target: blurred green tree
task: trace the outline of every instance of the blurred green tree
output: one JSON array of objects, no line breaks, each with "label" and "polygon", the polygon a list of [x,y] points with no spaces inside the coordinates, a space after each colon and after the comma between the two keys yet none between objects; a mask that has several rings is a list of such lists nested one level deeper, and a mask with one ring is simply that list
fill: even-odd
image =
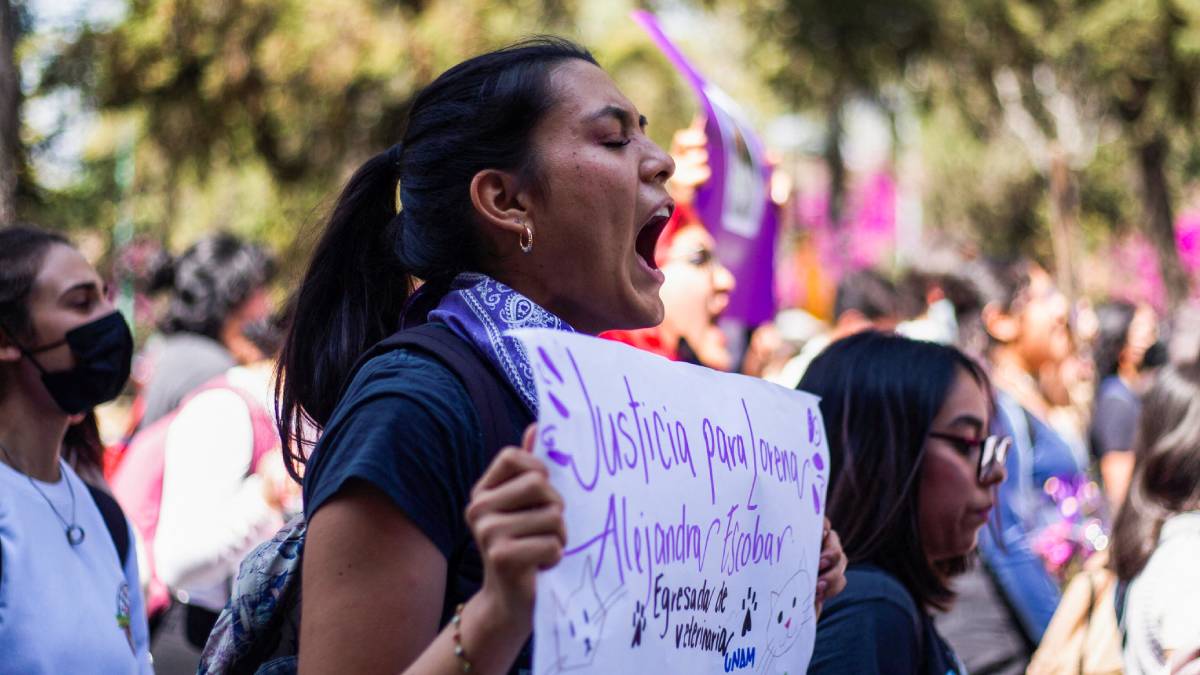
[{"label": "blurred green tree", "polygon": [[[316,225],[343,179],[363,160],[398,140],[411,99],[423,84],[466,57],[539,33],[560,34],[586,43],[652,119],[651,133],[664,144],[674,129],[686,124],[692,107],[682,81],[627,16],[634,3],[599,0],[226,0],[132,0],[124,19],[105,29],[86,28],[56,50],[41,74],[36,93],[43,96],[63,88],[83,91],[88,104],[100,113],[100,124],[90,138],[83,175],[48,201],[47,221],[108,229],[117,217],[114,201],[133,217],[135,228],[177,247],[216,227],[265,238],[283,252],[284,264],[295,265],[312,243]],[[125,156],[132,162],[134,178],[124,194],[113,174]]]},{"label": "blurred green tree", "polygon": [[[818,0],[754,0],[746,5],[748,20],[757,27],[765,54],[786,51],[790,59],[770,58],[772,82],[794,94],[795,105],[826,111],[830,129],[827,152],[837,193],[840,170],[838,117],[847,96],[872,97],[887,108],[889,87],[900,87],[915,95],[922,111],[930,213],[949,227],[966,226],[995,252],[1040,251],[1042,238],[1048,239],[1060,280],[1070,288],[1075,275],[1073,252],[1084,228],[1120,229],[1131,221],[1155,243],[1165,283],[1172,302],[1185,297],[1190,287],[1178,261],[1173,225],[1173,196],[1179,189],[1167,176],[1195,151],[1196,76],[1200,75],[1200,3],[1170,0],[849,0],[832,4]],[[1113,161],[1115,147],[1126,161]]]},{"label": "blurred green tree", "polygon": [[[1200,69],[1200,8],[1193,3],[1164,0],[1062,0],[1043,2],[979,0],[961,3],[941,2],[937,54],[950,81],[964,101],[963,87],[975,87],[988,94],[974,97],[991,109],[992,122],[998,114],[1007,136],[1016,138],[1048,189],[1048,221],[1060,278],[1069,284],[1075,275],[1071,251],[1078,236],[1082,208],[1090,217],[1102,213],[1102,203],[1081,203],[1081,199],[1099,195],[1091,187],[1080,187],[1080,177],[1104,181],[1095,169],[1102,146],[1115,145],[1126,154],[1125,168],[1136,180],[1123,180],[1129,204],[1123,214],[1154,243],[1170,300],[1176,303],[1188,295],[1189,282],[1179,262],[1173,222],[1173,195],[1179,191],[1167,178],[1171,161],[1182,159],[1194,141],[1195,89]],[[980,120],[979,110],[969,112]]]},{"label": "blurred green tree", "polygon": [[393,2],[325,0],[228,0],[220,3],[185,0],[133,0],[125,19],[107,31],[84,30],[57,53],[43,75],[40,90],[74,86],[86,92],[103,119],[89,152],[100,171],[111,170],[111,160],[132,146],[135,178],[128,198],[138,229],[185,241],[202,231],[223,228],[266,237],[277,245],[304,244],[297,234],[316,206],[357,163],[394,142],[416,88],[468,53],[509,42],[524,33],[522,15],[533,12],[547,28],[565,27],[570,17],[569,3],[549,0],[538,2]]},{"label": "blurred green tree", "polygon": [[830,221],[837,223],[842,209],[846,175],[841,149],[843,140],[842,113],[844,105],[853,97],[873,98],[892,114],[883,92],[886,86],[900,79],[908,63],[930,52],[936,32],[936,6],[928,0],[858,0],[831,3],[824,0],[751,0],[742,4],[746,20],[764,36],[760,66],[765,67],[764,77],[782,92],[784,98],[796,109],[815,108],[826,120],[825,158],[831,175]]}]

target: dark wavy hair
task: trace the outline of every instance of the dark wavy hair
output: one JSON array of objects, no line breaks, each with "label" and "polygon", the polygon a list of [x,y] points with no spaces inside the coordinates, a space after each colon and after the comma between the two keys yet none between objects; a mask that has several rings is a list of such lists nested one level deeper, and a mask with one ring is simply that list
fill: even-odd
[{"label": "dark wavy hair", "polygon": [[[277,390],[277,421],[289,471],[296,477],[309,443],[303,430],[326,425],[354,363],[365,350],[398,328],[400,312],[418,280],[443,285],[461,271],[479,271],[484,252],[468,187],[478,171],[491,168],[514,172],[523,183],[537,189],[542,180],[530,140],[535,127],[556,102],[550,76],[557,65],[572,59],[596,63],[590,52],[568,41],[550,37],[540,37],[463,61],[438,77],[415,97],[399,144],[369,159],[348,181],[336,203],[292,301],[293,321],[282,352]],[[397,211],[397,185],[403,210]]]},{"label": "dark wavy hair", "polygon": [[1143,399],[1137,439],[1135,443],[1136,460],[1129,490],[1114,522],[1111,538],[1110,567],[1121,580],[1128,582],[1140,574],[1155,550],[1163,523],[1173,514],[1200,509],[1200,364],[1165,366]]},{"label": "dark wavy hair", "polygon": [[1133,304],[1122,301],[1110,301],[1097,306],[1096,311],[1099,327],[1093,354],[1095,366],[1097,388],[1105,377],[1117,374],[1121,354],[1127,343],[1130,326],[1136,313],[1136,308]]},{"label": "dark wavy hair", "polygon": [[928,434],[960,371],[965,372],[991,395],[990,379],[977,363],[953,347],[868,330],[833,343],[813,361],[797,388],[821,397],[820,407],[826,427],[832,470],[826,511],[851,563],[871,562],[898,578],[921,607],[946,609],[955,597],[946,579],[966,569],[966,556],[934,565],[925,556],[919,524],[920,473]]},{"label": "dark wavy hair", "polygon": [[199,240],[176,258],[164,257],[153,273],[149,291],[169,293],[168,307],[160,322],[160,329],[165,333],[194,333],[218,340],[226,318],[257,290],[269,283],[275,272],[275,259],[265,248],[228,233],[218,233]]}]

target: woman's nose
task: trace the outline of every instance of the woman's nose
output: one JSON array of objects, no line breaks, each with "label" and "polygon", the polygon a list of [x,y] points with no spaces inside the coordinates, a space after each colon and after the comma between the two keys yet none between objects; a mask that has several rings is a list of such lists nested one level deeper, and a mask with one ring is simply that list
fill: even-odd
[{"label": "woman's nose", "polygon": [[662,185],[675,173],[675,164],[674,159],[654,142],[647,139],[647,151],[641,163],[641,174],[644,181]]},{"label": "woman's nose", "polygon": [[1006,466],[1002,463],[997,463],[985,477],[982,483],[983,487],[990,488],[1001,484],[1007,479],[1007,471]]},{"label": "woman's nose", "polygon": [[714,290],[720,292],[729,293],[736,287],[736,279],[727,267],[719,262],[714,260],[713,282]]},{"label": "woman's nose", "polygon": [[95,318],[103,317],[115,311],[116,307],[112,300],[106,295],[102,295],[96,303],[93,310],[92,315]]}]

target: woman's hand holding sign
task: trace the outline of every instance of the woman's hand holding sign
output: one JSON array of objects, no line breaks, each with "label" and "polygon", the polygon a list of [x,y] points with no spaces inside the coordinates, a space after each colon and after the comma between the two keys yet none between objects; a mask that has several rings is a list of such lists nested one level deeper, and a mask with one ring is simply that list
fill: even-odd
[{"label": "woman's hand holding sign", "polygon": [[528,427],[521,447],[502,448],[472,490],[465,519],[479,548],[484,568],[482,589],[456,611],[453,620],[411,666],[404,671],[405,675],[430,675],[471,671],[482,675],[507,673],[531,631],[537,571],[554,566],[561,559],[566,538],[562,498],[549,482],[548,473],[542,462],[532,454],[536,425]]},{"label": "woman's hand holding sign", "polygon": [[824,601],[837,595],[846,587],[845,573],[848,561],[844,554],[837,532],[832,529],[830,521],[826,517],[824,524],[822,543],[819,566],[819,574],[815,598],[815,607],[816,617],[820,617]]},{"label": "woman's hand holding sign", "polygon": [[516,625],[531,626],[537,571],[552,567],[561,559],[566,539],[562,497],[550,484],[547,470],[541,460],[532,454],[537,425],[529,425],[520,448],[509,447],[502,450],[473,489],[466,513],[466,520],[479,547],[484,566],[483,586],[480,595],[508,614],[507,618]]}]

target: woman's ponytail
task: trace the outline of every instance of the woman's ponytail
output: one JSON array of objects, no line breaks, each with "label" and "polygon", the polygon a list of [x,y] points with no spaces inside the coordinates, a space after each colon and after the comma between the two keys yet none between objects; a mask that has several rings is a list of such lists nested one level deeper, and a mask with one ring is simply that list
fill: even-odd
[{"label": "woman's ponytail", "polygon": [[299,480],[298,464],[304,464],[307,446],[315,440],[304,436],[306,430],[326,425],[353,365],[365,350],[397,329],[400,311],[412,289],[412,275],[400,262],[395,251],[397,226],[401,219],[397,211],[396,187],[399,175],[399,147],[372,157],[350,178],[334,207],[302,281],[291,301],[292,321],[281,353],[276,390],[278,427],[289,472]]}]

